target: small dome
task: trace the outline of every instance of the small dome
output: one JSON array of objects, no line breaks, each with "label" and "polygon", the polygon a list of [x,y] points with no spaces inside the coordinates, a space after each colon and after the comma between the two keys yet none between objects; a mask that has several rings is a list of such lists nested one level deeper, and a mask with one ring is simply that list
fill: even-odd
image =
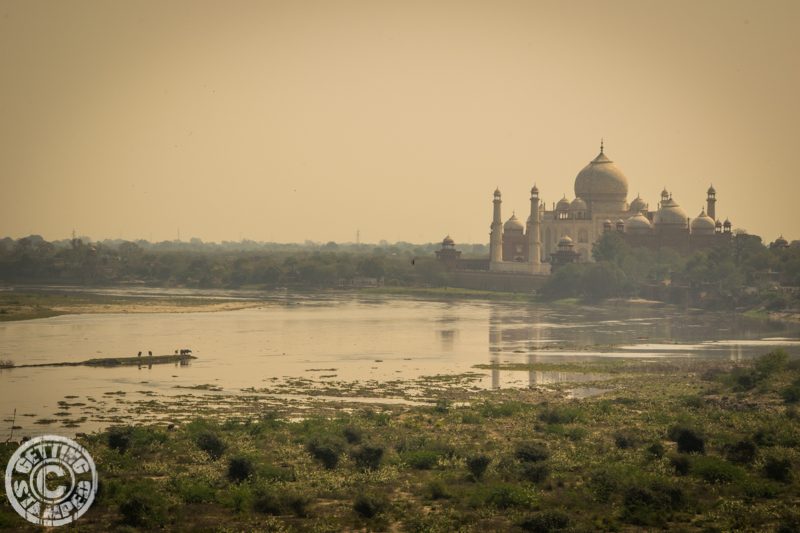
[{"label": "small dome", "polygon": [[687,223],[687,216],[684,210],[671,198],[668,198],[661,202],[661,206],[654,216],[654,224],[657,226],[680,226],[685,228]]},{"label": "small dome", "polygon": [[731,227],[732,224],[729,219],[726,218],[726,219],[723,224],[724,227]]},{"label": "small dome", "polygon": [[721,228],[722,226],[722,224],[720,220],[716,220],[715,224],[715,228]]},{"label": "small dome", "polygon": [[513,214],[509,219],[508,219],[504,225],[504,230],[507,231],[511,230],[512,231],[516,230],[520,231],[524,231],[524,226],[522,222]]},{"label": "small dome", "polygon": [[539,191],[538,187],[534,184],[534,185],[531,190],[531,193],[534,194],[538,194],[539,192]]},{"label": "small dome", "polygon": [[443,239],[442,244],[445,245],[454,245],[454,240],[448,235]]},{"label": "small dome", "polygon": [[639,213],[647,209],[647,203],[638,195],[631,203],[629,209],[630,213]]},{"label": "small dome", "polygon": [[714,188],[712,183],[707,191],[708,195],[712,195],[716,193],[715,189]]},{"label": "small dome", "polygon": [[579,197],[576,197],[570,204],[569,209],[572,211],[587,211],[587,206],[585,201]]},{"label": "small dome", "polygon": [[669,196],[669,192],[664,188],[661,193],[661,197],[664,198],[668,198]]},{"label": "small dome", "polygon": [[501,192],[498,187],[496,189],[493,194],[494,194],[495,197],[499,197],[501,196]]},{"label": "small dome", "polygon": [[629,233],[639,234],[651,232],[652,228],[652,225],[648,219],[640,212],[627,219],[625,223],[625,231]]},{"label": "small dome", "polygon": [[573,247],[574,245],[573,240],[568,236],[564,236],[559,240],[558,245],[559,248],[564,247]]},{"label": "small dome", "polygon": [[565,195],[556,205],[556,210],[559,211],[564,211],[569,210],[570,204]]},{"label": "small dome", "polygon": [[788,247],[789,245],[788,241],[781,235],[774,241],[774,245],[778,247]]},{"label": "small dome", "polygon": [[693,234],[714,234],[715,226],[714,220],[705,213],[705,210],[701,210],[701,213],[691,221],[691,230]]}]

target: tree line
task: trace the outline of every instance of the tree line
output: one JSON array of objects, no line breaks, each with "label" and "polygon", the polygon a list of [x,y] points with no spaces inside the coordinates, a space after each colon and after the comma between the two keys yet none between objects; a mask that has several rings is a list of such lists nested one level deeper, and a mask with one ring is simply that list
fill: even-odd
[{"label": "tree line", "polygon": [[607,233],[595,243],[592,254],[595,262],[566,265],[554,273],[541,291],[549,299],[579,297],[594,300],[615,297],[647,296],[679,292],[684,293],[692,303],[711,308],[726,309],[761,306],[774,311],[800,307],[800,247],[767,247],[756,235],[738,234],[728,242],[688,255],[682,255],[669,248],[657,250],[629,246],[617,233]]},{"label": "tree line", "polygon": [[9,238],[0,240],[0,280],[12,283],[72,283],[88,285],[104,285],[126,283],[204,288],[281,287],[302,287],[315,288],[377,283],[392,285],[439,285],[445,278],[443,267],[433,259],[438,244],[415,245],[408,243],[377,245],[360,244],[312,243],[288,245],[273,243],[229,243],[222,245],[212,243],[167,241],[163,243],[120,241],[91,242],[82,238],[50,243],[37,235],[14,240]]}]

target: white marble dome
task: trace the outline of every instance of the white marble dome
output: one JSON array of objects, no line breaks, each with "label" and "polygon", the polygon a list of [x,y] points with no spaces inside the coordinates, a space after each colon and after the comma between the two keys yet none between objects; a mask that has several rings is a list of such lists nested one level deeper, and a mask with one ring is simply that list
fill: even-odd
[{"label": "white marble dome", "polygon": [[659,226],[687,227],[687,216],[684,210],[671,198],[667,198],[666,200],[662,201],[661,206],[656,212],[654,216],[654,225]]}]

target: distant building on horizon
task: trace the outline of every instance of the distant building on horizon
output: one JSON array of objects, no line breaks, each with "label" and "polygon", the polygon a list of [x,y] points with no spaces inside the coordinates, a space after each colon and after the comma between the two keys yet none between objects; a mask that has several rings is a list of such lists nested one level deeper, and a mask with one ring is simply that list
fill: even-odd
[{"label": "distant building on horizon", "polygon": [[[506,223],[502,222],[502,196],[499,188],[493,193],[493,216],[491,224],[488,270],[492,272],[537,275],[548,274],[553,266],[571,262],[592,262],[592,246],[604,233],[615,232],[631,245],[656,249],[667,247],[686,253],[710,247],[720,242],[728,241],[732,236],[732,223],[727,219],[721,222],[716,215],[716,191],[712,184],[706,192],[705,205],[696,217],[690,218],[665,187],[655,210],[649,210],[649,204],[639,196],[628,204],[628,180],[621,170],[606,155],[601,140],[600,153],[576,175],[574,184],[575,198],[570,200],[565,196],[548,210],[535,183],[531,190],[530,214],[524,223],[513,213]],[[448,235],[437,255],[451,269],[463,268],[452,240]],[[467,269],[476,266],[464,264]]]}]

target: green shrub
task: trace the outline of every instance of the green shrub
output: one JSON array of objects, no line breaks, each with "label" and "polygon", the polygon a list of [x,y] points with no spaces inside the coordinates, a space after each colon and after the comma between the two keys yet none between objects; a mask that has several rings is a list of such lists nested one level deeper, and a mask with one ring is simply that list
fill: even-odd
[{"label": "green shrub", "polygon": [[709,456],[703,457],[695,457],[692,461],[691,468],[691,472],[709,483],[722,484],[741,480],[744,476],[744,472],[738,467],[729,463],[721,458]]},{"label": "green shrub", "polygon": [[634,448],[638,446],[640,442],[639,437],[633,431],[627,430],[622,430],[614,433],[614,439],[616,447],[620,449],[625,449]]},{"label": "green shrub", "polygon": [[210,431],[204,431],[195,437],[195,442],[199,449],[207,453],[211,459],[216,460],[220,458],[226,449],[225,443],[221,440],[217,434]]},{"label": "green shrub", "polygon": [[314,458],[323,464],[326,469],[334,469],[338,464],[342,451],[342,447],[340,443],[332,440],[319,438],[315,437],[308,442],[307,449]]},{"label": "green shrub", "polygon": [[725,455],[728,460],[735,463],[745,464],[749,464],[753,462],[757,456],[758,452],[758,447],[752,440],[742,440],[725,447]]},{"label": "green shrub", "polygon": [[781,391],[781,395],[786,403],[796,403],[800,402],[800,379],[796,379],[788,386]]},{"label": "green shrub", "polygon": [[480,410],[483,417],[490,418],[510,417],[520,412],[527,407],[526,405],[521,402],[511,401],[500,403],[491,403],[487,401],[481,405]]},{"label": "green shrub", "polygon": [[698,431],[692,428],[680,425],[677,425],[672,427],[669,432],[670,439],[677,443],[678,452],[683,453],[704,453],[705,449],[705,440]]},{"label": "green shrub", "polygon": [[471,474],[475,480],[480,480],[491,462],[491,458],[483,454],[467,458],[466,463]]},{"label": "green shrub", "polygon": [[598,502],[605,503],[609,501],[613,495],[621,490],[622,485],[617,475],[612,471],[605,469],[601,469],[595,471],[590,474],[587,486],[594,497]]},{"label": "green shrub", "polygon": [[663,457],[665,453],[665,449],[663,445],[660,441],[656,441],[651,444],[646,448],[646,452],[649,457],[657,459]]},{"label": "green shrub", "polygon": [[792,463],[789,458],[781,457],[775,455],[771,455],[766,458],[764,466],[764,474],[770,479],[784,483],[788,483],[791,482],[793,476],[792,467]]},{"label": "green shrub", "polygon": [[479,414],[472,411],[468,411],[461,413],[461,423],[474,425],[482,423],[482,419]]},{"label": "green shrub", "polygon": [[446,484],[440,479],[434,479],[428,483],[427,488],[427,493],[430,499],[434,500],[445,499],[451,498],[452,496],[449,491]]},{"label": "green shrub", "polygon": [[187,503],[206,503],[214,501],[215,497],[215,489],[202,479],[188,478],[177,478],[174,483],[176,491],[182,500]]},{"label": "green shrub", "polygon": [[676,474],[681,475],[687,475],[689,472],[691,467],[691,463],[688,456],[679,454],[675,454],[670,456],[670,462],[675,471]]},{"label": "green shrub", "polygon": [[116,450],[122,454],[129,450],[137,453],[153,444],[159,444],[166,441],[167,435],[161,430],[157,428],[122,426],[108,428],[107,433],[108,444],[110,448]]},{"label": "green shrub", "polygon": [[299,518],[308,516],[307,507],[310,502],[310,498],[293,491],[286,491],[271,487],[262,487],[256,491],[252,501],[252,506],[253,510],[259,513],[276,516],[286,514],[290,512]]},{"label": "green shrub", "polygon": [[570,522],[569,515],[561,511],[555,510],[546,510],[526,517],[523,521],[518,524],[523,531],[535,533],[548,533],[560,531],[569,528]]},{"label": "green shrub", "polygon": [[107,434],[108,446],[122,454],[126,452],[130,445],[132,431],[133,427],[123,426],[108,427]]},{"label": "green shrub", "polygon": [[252,461],[250,458],[243,456],[237,456],[230,459],[228,466],[227,476],[230,481],[237,483],[244,481],[252,475],[254,471],[254,466]]},{"label": "green shrub", "polygon": [[548,464],[541,462],[535,463],[522,463],[520,470],[520,478],[535,483],[539,483],[545,480],[549,474],[550,470]]},{"label": "green shrub", "polygon": [[544,443],[532,441],[517,443],[515,454],[515,457],[522,462],[537,462],[546,460],[550,455]]},{"label": "green shrub", "polygon": [[406,452],[401,455],[402,459],[406,463],[412,468],[419,470],[429,470],[436,466],[441,455],[439,452],[428,450],[416,450]]},{"label": "green shrub", "polygon": [[166,523],[167,512],[165,498],[159,494],[155,483],[142,481],[126,486],[118,508],[123,524],[130,526],[148,529],[157,529]]},{"label": "green shrub", "polygon": [[352,454],[353,459],[358,467],[364,469],[370,469],[374,470],[379,468],[385,450],[381,447],[375,446],[363,445],[354,451]]},{"label": "green shrub", "polygon": [[539,419],[548,424],[563,424],[575,422],[580,416],[580,411],[578,408],[567,406],[558,406],[556,407],[547,408],[539,414]]},{"label": "green shrub", "polygon": [[385,498],[373,495],[364,494],[360,494],[354,499],[353,509],[361,516],[365,518],[372,518],[385,510],[387,506],[387,502]]},{"label": "green shrub", "polygon": [[222,505],[232,510],[237,513],[241,513],[251,509],[253,500],[253,492],[250,484],[234,484],[227,487],[223,490],[217,492],[217,501]]},{"label": "green shrub", "polygon": [[741,488],[747,498],[752,499],[771,499],[776,497],[778,493],[778,488],[771,482],[758,479],[751,479],[749,478],[741,483]]},{"label": "green shrub", "polygon": [[270,515],[279,515],[283,514],[283,506],[279,496],[274,490],[261,488],[254,494],[252,505],[254,510],[260,513]]},{"label": "green shrub", "polygon": [[649,486],[631,485],[624,491],[622,519],[629,523],[641,526],[652,526],[663,527],[669,518],[671,511],[682,508],[686,502],[686,498],[681,488],[662,482],[653,482]]},{"label": "green shrub", "polygon": [[272,481],[283,481],[288,482],[295,481],[296,477],[293,469],[291,468],[282,467],[266,464],[258,467],[257,471],[259,478]]},{"label": "green shrub", "polygon": [[350,444],[357,444],[361,442],[363,437],[363,431],[359,427],[351,425],[347,425],[343,430],[343,434],[346,440]]},{"label": "green shrub", "polygon": [[765,379],[770,377],[776,373],[782,370],[786,367],[788,360],[788,355],[784,350],[779,348],[771,352],[756,359],[754,363],[754,368],[760,379]]},{"label": "green shrub", "polygon": [[704,399],[697,395],[688,396],[683,398],[682,402],[684,406],[694,409],[698,409],[702,407],[704,403]]},{"label": "green shrub", "polygon": [[297,517],[303,518],[308,516],[308,506],[311,502],[311,498],[308,496],[295,491],[284,492],[282,499],[283,505],[291,511]]},{"label": "green shrub", "polygon": [[529,495],[520,485],[504,483],[488,487],[485,493],[484,500],[485,504],[501,509],[506,509],[514,507],[527,507],[532,503]]},{"label": "green shrub", "polygon": [[441,398],[436,401],[434,408],[433,407],[434,412],[442,414],[449,412],[450,405],[449,401],[445,398]]}]

